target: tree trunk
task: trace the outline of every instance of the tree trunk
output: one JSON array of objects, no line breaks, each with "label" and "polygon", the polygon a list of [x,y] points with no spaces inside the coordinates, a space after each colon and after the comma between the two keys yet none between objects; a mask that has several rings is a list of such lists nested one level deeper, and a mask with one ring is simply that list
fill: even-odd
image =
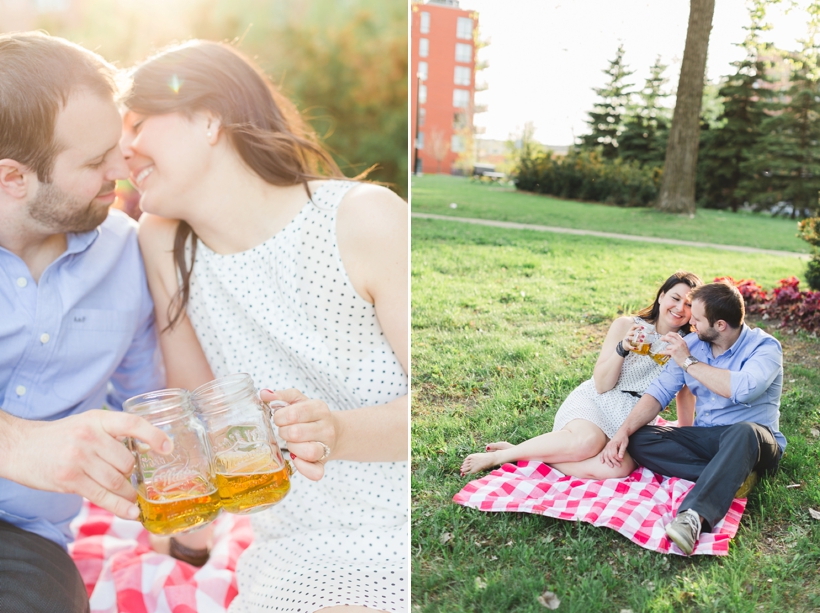
[{"label": "tree trunk", "polygon": [[709,38],[714,10],[715,0],[690,0],[690,14],[675,107],[666,153],[661,190],[656,207],[663,212],[695,214],[695,183],[698,147],[700,134],[699,119]]}]

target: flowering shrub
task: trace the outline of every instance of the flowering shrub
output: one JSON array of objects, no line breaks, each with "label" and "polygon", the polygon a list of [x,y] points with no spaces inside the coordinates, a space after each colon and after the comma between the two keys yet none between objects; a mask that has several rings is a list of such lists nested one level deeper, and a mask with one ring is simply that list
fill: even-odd
[{"label": "flowering shrub", "polygon": [[769,294],[758,284],[753,280],[735,280],[730,277],[721,277],[714,280],[732,283],[739,291],[744,299],[747,313],[758,314],[762,315],[763,319],[780,321],[779,327],[795,329],[802,329],[815,334],[820,328],[820,291],[800,291],[798,279],[792,276],[787,279],[781,279],[778,286]]}]

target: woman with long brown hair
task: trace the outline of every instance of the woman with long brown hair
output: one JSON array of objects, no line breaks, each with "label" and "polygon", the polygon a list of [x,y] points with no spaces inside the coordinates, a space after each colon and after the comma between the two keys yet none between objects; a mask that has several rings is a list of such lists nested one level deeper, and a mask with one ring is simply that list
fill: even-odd
[{"label": "woman with long brown hair", "polygon": [[[612,469],[601,462],[600,453],[621,425],[650,383],[659,375],[665,361],[662,357],[655,359],[646,352],[637,351],[639,342],[652,333],[661,335],[677,331],[682,335],[690,332],[691,304],[688,297],[691,290],[703,283],[696,274],[679,271],[667,278],[658,289],[653,303],[632,316],[621,316],[613,322],[605,339],[591,378],[580,385],[566,398],[556,414],[552,431],[513,445],[505,441],[488,444],[484,453],[471,454],[465,458],[461,468],[462,475],[476,473],[500,464],[524,460],[538,460],[549,464],[562,472],[576,477],[600,479],[626,477],[636,468],[634,461],[628,455],[618,468]],[[692,425],[694,418],[694,397],[685,386],[676,398],[680,425]]]},{"label": "woman with long brown hair", "polygon": [[230,46],[196,40],[161,52],[135,69],[131,88],[124,100],[126,109],[122,146],[146,214],[141,221],[140,240],[155,306],[169,386],[192,389],[216,377],[244,371],[267,390],[261,391],[263,401],[280,400],[289,404],[275,413],[275,421],[297,469],[303,476],[280,505],[252,516],[255,542],[241,557],[237,570],[239,593],[229,610],[333,611],[407,610],[408,309],[407,204],[384,187],[347,180],[295,111],[250,62]]}]

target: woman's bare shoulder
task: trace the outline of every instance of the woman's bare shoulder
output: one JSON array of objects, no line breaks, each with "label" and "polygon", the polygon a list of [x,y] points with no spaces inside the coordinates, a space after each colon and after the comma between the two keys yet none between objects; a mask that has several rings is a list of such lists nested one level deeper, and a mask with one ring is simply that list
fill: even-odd
[{"label": "woman's bare shoulder", "polygon": [[390,242],[407,235],[409,211],[406,202],[396,194],[383,186],[365,183],[360,183],[347,193],[340,204],[338,218],[338,229],[340,233],[353,236],[356,240],[368,239],[377,243]]},{"label": "woman's bare shoulder", "polygon": [[610,333],[621,335],[624,335],[634,324],[634,317],[630,316],[621,316],[614,320],[610,327]]},{"label": "woman's bare shoulder", "polygon": [[142,249],[153,252],[172,249],[179,221],[145,213],[139,219],[139,242]]}]

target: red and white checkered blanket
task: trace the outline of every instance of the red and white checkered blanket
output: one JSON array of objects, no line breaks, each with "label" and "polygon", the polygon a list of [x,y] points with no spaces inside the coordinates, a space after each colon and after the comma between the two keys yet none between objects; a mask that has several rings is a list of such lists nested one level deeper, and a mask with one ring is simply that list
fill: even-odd
[{"label": "red and white checkered blanket", "polygon": [[153,551],[148,542],[148,533],[139,522],[120,519],[86,501],[81,513],[71,524],[77,539],[69,548],[69,552],[77,565],[89,593],[92,613],[224,613],[237,593],[235,570],[238,557],[252,542],[249,518],[224,514],[215,521],[214,544],[209,561],[201,569]]},{"label": "red and white checkered blanket", "polygon": [[[666,537],[664,528],[673,519],[682,500],[695,483],[677,478],[667,478],[640,467],[627,478],[598,481],[567,476],[546,464],[535,461],[520,461],[517,465],[507,464],[480,479],[468,483],[453,499],[458,504],[490,512],[524,512],[573,521],[581,521],[613,529],[640,546],[654,551],[684,555],[682,551]],[[712,533],[702,533],[692,554],[727,555],[730,539],[736,534],[747,499],[735,499],[726,516],[714,528]]]}]

